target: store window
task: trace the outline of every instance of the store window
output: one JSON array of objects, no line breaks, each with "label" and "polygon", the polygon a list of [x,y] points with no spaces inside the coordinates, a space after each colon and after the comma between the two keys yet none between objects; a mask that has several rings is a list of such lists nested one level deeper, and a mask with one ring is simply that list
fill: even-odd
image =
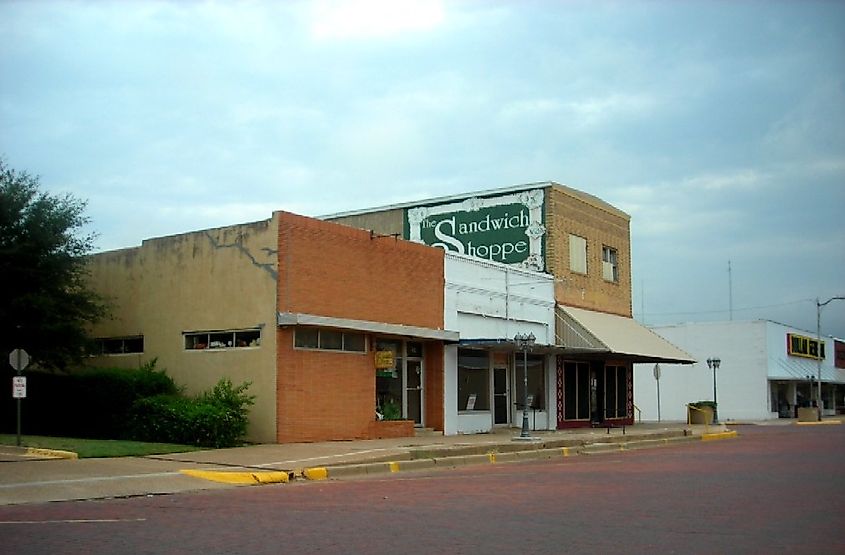
[{"label": "store window", "polygon": [[585,238],[575,235],[569,234],[570,270],[573,272],[583,274],[587,274],[587,241]]},{"label": "store window", "polygon": [[458,354],[458,411],[490,411],[489,391],[490,383],[490,362],[488,352],[475,350],[459,349]]},{"label": "store window", "polygon": [[586,420],[590,419],[591,401],[590,367],[588,362],[564,362],[564,420]]},{"label": "store window", "polygon": [[382,358],[386,360],[392,359],[393,366],[377,368],[376,373],[376,411],[383,420],[397,420],[403,417],[402,401],[403,385],[403,374],[404,362],[402,345],[401,341],[383,340],[377,340],[375,346],[376,352],[386,353],[390,352],[391,356]]},{"label": "store window", "polygon": [[602,272],[604,280],[614,282],[618,282],[618,265],[617,261],[618,257],[617,250],[611,247],[603,246],[602,252],[603,262]]},{"label": "store window", "polygon": [[627,417],[627,367],[623,366],[609,365],[605,367],[605,418],[623,418]]},{"label": "store window", "polygon": [[144,349],[144,335],[137,336],[122,337],[106,338],[98,338],[94,340],[94,355],[109,355],[126,354],[143,353]]},{"label": "store window", "polygon": [[339,351],[363,353],[366,352],[366,342],[364,334],[351,332],[343,332],[336,330],[300,327],[295,329],[294,336],[294,347],[300,349],[309,349]]},{"label": "store window", "polygon": [[256,347],[260,346],[261,338],[261,334],[260,329],[243,329],[239,330],[228,330],[196,332],[183,332],[185,349],[190,350],[225,349]]},{"label": "store window", "polygon": [[[529,355],[527,359],[529,408],[535,410],[545,410],[545,378],[544,357],[541,355]],[[520,406],[523,402],[524,396],[524,385],[523,368],[524,360],[522,354],[517,353],[516,358],[516,374],[515,378],[516,386],[516,401]]]}]

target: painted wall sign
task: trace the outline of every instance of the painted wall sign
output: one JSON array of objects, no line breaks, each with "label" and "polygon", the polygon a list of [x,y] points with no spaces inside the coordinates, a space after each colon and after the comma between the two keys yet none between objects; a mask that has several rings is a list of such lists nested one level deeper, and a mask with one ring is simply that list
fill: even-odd
[{"label": "painted wall sign", "polygon": [[787,354],[793,356],[797,356],[816,360],[825,358],[825,346],[823,340],[820,345],[817,339],[796,334],[787,333]]},{"label": "painted wall sign", "polygon": [[546,233],[544,222],[545,195],[543,188],[491,197],[479,198],[475,197],[439,205],[406,209],[404,213],[404,238],[441,248],[448,251],[502,263],[511,264],[537,271],[544,271],[544,240]]}]

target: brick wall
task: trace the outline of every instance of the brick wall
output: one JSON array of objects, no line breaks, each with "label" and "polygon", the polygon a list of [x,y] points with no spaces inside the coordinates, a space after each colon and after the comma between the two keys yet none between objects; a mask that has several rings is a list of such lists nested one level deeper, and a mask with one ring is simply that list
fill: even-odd
[{"label": "brick wall", "polygon": [[279,283],[278,306],[280,311],[306,313],[327,316],[436,328],[443,327],[444,255],[442,250],[391,237],[373,236],[367,231],[279,211]]},{"label": "brick wall", "polygon": [[[278,211],[279,231],[279,249],[278,311],[435,328],[443,327],[444,257],[442,250],[388,237],[374,237],[367,231]],[[362,354],[293,349],[293,328],[280,328],[277,332],[277,434],[279,442],[316,441],[378,437],[394,432],[375,425],[375,369],[372,351]],[[442,430],[443,396],[442,344],[434,342],[426,348],[426,418],[430,426],[437,422]],[[402,433],[407,433],[407,426],[397,425]],[[372,350],[373,336],[368,336],[368,345]]]},{"label": "brick wall", "polygon": [[[546,256],[547,270],[556,276],[555,299],[561,304],[630,317],[632,316],[631,275],[630,219],[625,213],[594,197],[582,194],[576,194],[555,186],[547,189],[546,223],[547,231]],[[570,272],[569,246],[569,233],[587,239],[587,275]],[[614,283],[604,280],[602,273],[602,246],[608,246],[617,249],[618,282]]]}]

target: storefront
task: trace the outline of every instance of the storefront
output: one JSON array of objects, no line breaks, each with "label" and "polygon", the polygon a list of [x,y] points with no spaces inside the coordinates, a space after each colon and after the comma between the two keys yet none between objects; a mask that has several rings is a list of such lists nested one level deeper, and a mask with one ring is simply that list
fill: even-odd
[{"label": "storefront", "polygon": [[688,354],[630,318],[558,305],[556,313],[557,321],[557,344],[571,352],[557,356],[557,428],[570,428],[600,425],[628,425],[633,423],[635,417],[633,367],[634,362],[692,364],[695,360]]},{"label": "storefront", "polygon": [[[843,343],[830,337],[817,338],[816,333],[765,320],[688,323],[655,327],[656,333],[693,354],[700,361],[690,367],[663,366],[658,385],[652,365],[639,365],[635,368],[636,402],[642,409],[644,419],[656,420],[658,416],[658,386],[660,393],[660,417],[664,420],[684,420],[686,403],[716,399],[720,420],[766,420],[798,417],[798,409],[818,406],[820,391],[823,416],[830,416],[845,409],[845,357],[836,358],[836,350]],[[709,358],[720,358],[719,370],[710,367],[704,362]]]}]

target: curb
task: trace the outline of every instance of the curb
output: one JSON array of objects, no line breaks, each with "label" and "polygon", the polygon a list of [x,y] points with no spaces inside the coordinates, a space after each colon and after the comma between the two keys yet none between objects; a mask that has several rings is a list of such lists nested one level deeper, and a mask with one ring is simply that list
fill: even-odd
[{"label": "curb", "polygon": [[355,476],[385,474],[434,468],[456,468],[470,465],[487,464],[496,464],[534,460],[550,460],[581,455],[596,455],[667,446],[673,444],[704,440],[706,435],[708,440],[732,438],[737,437],[735,430],[699,436],[685,435],[671,435],[631,441],[619,441],[614,438],[605,443],[588,443],[567,441],[568,446],[548,446],[559,442],[540,443],[535,449],[515,449],[508,445],[497,446],[501,451],[492,451],[485,453],[474,453],[403,460],[305,468],[294,473],[295,477],[310,480],[320,480],[337,479]]},{"label": "curb", "polygon": [[44,457],[64,459],[77,459],[79,458],[77,453],[69,451],[41,448],[26,448],[25,454],[28,456]]},{"label": "curb", "polygon": [[706,433],[701,435],[701,441],[708,441],[726,439],[736,438],[739,434],[735,431],[724,431],[726,432],[710,433]]},{"label": "curb", "polygon": [[287,483],[293,478],[292,473],[284,471],[259,471],[253,472],[231,471],[189,470],[179,470],[182,474],[211,481],[235,485],[247,485],[281,483]]},{"label": "curb", "polygon": [[795,422],[795,425],[805,426],[808,425],[837,425],[843,422],[840,420],[820,420],[822,421],[817,421],[803,422],[799,421]]}]

